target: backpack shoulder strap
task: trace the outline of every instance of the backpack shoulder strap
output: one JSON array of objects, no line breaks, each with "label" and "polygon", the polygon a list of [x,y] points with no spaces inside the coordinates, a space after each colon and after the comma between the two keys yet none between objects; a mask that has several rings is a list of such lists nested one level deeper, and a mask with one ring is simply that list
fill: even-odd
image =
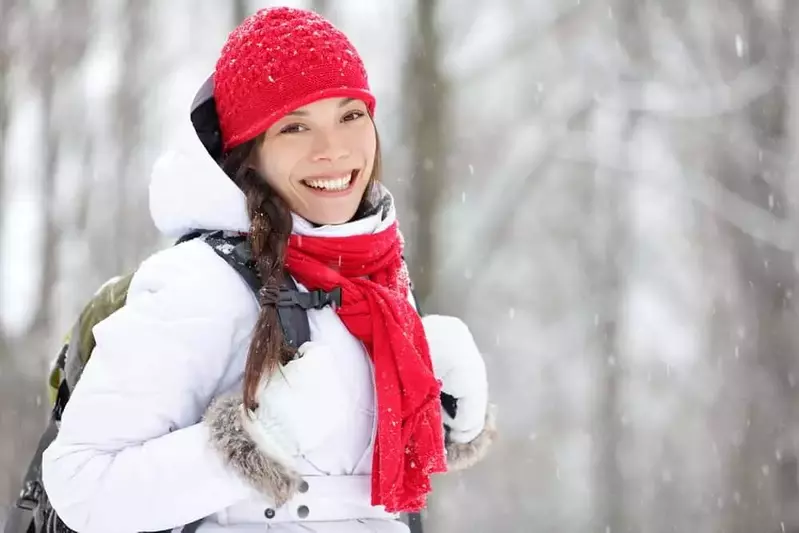
[{"label": "backpack shoulder strap", "polygon": [[4,528],[4,533],[27,533],[36,531],[35,516],[44,497],[44,489],[41,478],[42,455],[55,438],[58,432],[58,423],[55,413],[52,413],[46,428],[40,439],[31,461],[24,475],[22,488],[15,502],[14,506],[9,509],[9,516]]},{"label": "backpack shoulder strap", "polygon": [[[284,336],[284,340],[291,348],[296,349],[300,347],[303,343],[310,340],[310,329],[306,310],[300,306],[296,305],[282,305],[278,304],[277,310]],[[293,279],[289,274],[283,275],[283,282],[280,290],[282,294],[299,293],[297,286]]]},{"label": "backpack shoulder strap", "polygon": [[251,289],[257,295],[261,288],[262,284],[254,263],[248,241],[244,235],[230,234],[220,231],[205,234],[201,237],[203,241],[211,247],[216,253],[222,259],[239,274]]},{"label": "backpack shoulder strap", "polygon": [[[292,277],[286,274],[281,285],[277,310],[284,336],[284,341],[293,348],[297,348],[310,339],[310,329],[306,311],[314,305],[302,305],[306,303],[313,303],[313,292],[304,297],[299,291]],[[262,284],[253,260],[249,243],[244,235],[230,234],[218,231],[203,236],[204,241],[241,276],[255,294],[259,295]]]}]

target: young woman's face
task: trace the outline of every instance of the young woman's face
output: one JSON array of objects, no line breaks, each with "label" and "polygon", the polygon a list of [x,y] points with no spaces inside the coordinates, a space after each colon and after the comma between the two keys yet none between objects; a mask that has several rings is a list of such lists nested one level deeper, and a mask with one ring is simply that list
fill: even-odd
[{"label": "young woman's face", "polygon": [[257,149],[254,166],[259,173],[286,202],[291,210],[307,220],[320,225],[345,223],[353,217],[360,203],[373,170],[377,142],[375,128],[364,102],[349,98],[328,98],[311,103],[290,113],[275,123],[266,131],[262,142]]}]

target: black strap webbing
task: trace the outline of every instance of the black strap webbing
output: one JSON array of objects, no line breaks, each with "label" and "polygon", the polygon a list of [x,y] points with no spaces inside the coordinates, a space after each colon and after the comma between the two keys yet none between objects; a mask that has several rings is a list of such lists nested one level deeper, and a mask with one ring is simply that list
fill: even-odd
[{"label": "black strap webbing", "polygon": [[[320,308],[332,302],[334,298],[323,291],[314,291],[307,293],[300,293],[291,276],[285,275],[281,284],[277,307],[279,319],[284,336],[284,341],[293,348],[297,348],[310,339],[310,330],[306,310],[312,308]],[[204,236],[205,242],[242,277],[254,293],[258,295],[262,284],[252,259],[250,246],[245,236],[241,235],[227,235],[222,232],[215,232]],[[340,305],[340,292],[338,301]]]},{"label": "black strap webbing", "polygon": [[[407,514],[407,524],[409,527],[411,533],[423,533],[423,523],[421,513],[416,512]],[[410,288],[417,313],[421,316],[424,316],[422,310],[419,300],[413,286],[412,281]],[[442,393],[441,398],[443,404],[445,393]],[[404,255],[403,260],[404,262]]]},{"label": "black strap webbing", "polygon": [[[294,305],[278,305],[277,310],[284,337],[284,342],[295,349],[299,348],[303,343],[310,340],[310,328],[306,312],[304,308]],[[290,291],[294,293],[298,293],[296,284],[291,276],[285,274],[284,279],[284,287],[281,287],[281,294],[285,291]]]},{"label": "black strap webbing", "polygon": [[185,526],[181,529],[181,533],[195,533],[199,528],[204,519],[200,519]]},{"label": "black strap webbing", "polygon": [[410,513],[408,516],[408,525],[411,533],[423,533],[423,525],[422,518],[420,513],[416,512],[417,513]]},{"label": "black strap webbing", "polygon": [[[204,520],[204,518],[188,524],[177,530],[180,533],[194,533],[197,531]],[[176,530],[174,528],[172,529],[164,530],[153,533],[171,533]]]},{"label": "black strap webbing", "polygon": [[40,438],[37,448],[25,474],[23,482],[23,487],[15,503],[14,507],[9,510],[9,516],[4,528],[4,533],[27,533],[34,530],[33,513],[42,498],[44,489],[41,483],[41,469],[43,453],[55,438],[58,432],[58,424],[55,416],[51,415],[50,420],[46,429]]}]

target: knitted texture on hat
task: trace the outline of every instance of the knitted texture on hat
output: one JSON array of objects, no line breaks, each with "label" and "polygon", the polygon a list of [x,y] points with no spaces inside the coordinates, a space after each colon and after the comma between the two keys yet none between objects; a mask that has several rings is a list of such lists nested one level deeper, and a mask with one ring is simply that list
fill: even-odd
[{"label": "knitted texture on hat", "polygon": [[214,76],[214,94],[225,152],[238,145],[256,137],[289,112],[319,99],[331,97],[350,97],[364,100],[371,114],[374,110],[375,100],[370,91],[367,74],[362,61],[349,39],[328,21],[314,12],[286,7],[262,9],[246,19],[229,35],[216,65]]}]

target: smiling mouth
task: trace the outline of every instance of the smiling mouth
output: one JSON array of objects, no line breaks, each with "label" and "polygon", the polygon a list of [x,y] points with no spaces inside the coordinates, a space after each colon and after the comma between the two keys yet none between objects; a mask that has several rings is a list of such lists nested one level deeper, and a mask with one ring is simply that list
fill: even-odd
[{"label": "smiling mouth", "polygon": [[357,178],[359,171],[354,170],[347,174],[326,176],[322,177],[308,178],[301,181],[305,186],[317,191],[326,192],[341,192],[350,189]]}]

